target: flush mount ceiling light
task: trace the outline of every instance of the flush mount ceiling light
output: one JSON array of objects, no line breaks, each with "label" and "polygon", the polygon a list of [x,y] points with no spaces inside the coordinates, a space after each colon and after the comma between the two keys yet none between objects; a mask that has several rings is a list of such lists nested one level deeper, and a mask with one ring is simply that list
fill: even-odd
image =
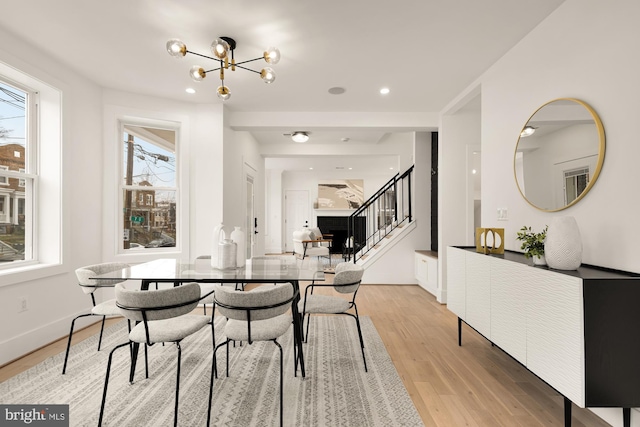
[{"label": "flush mount ceiling light", "polygon": [[235,72],[236,67],[259,74],[263,81],[268,84],[273,82],[276,76],[274,71],[271,67],[266,67],[260,71],[253,70],[241,65],[247,63],[263,59],[269,64],[274,65],[278,63],[280,59],[280,53],[278,49],[274,47],[268,47],[261,57],[247,60],[236,63],[234,56],[234,52],[236,47],[236,41],[229,37],[222,36],[213,41],[211,45],[211,54],[214,56],[208,56],[187,50],[186,44],[177,39],[172,39],[167,42],[166,47],[168,53],[175,58],[183,58],[188,53],[215,61],[219,61],[220,67],[208,70],[198,65],[194,65],[190,70],[190,76],[194,81],[199,82],[203,80],[209,72],[218,71],[220,76],[221,84],[217,89],[217,96],[223,100],[228,100],[231,94],[229,89],[224,82],[224,71],[230,69]]},{"label": "flush mount ceiling light", "polygon": [[308,132],[299,131],[295,131],[291,136],[292,140],[295,142],[300,143],[304,143],[308,141],[309,137]]},{"label": "flush mount ceiling light", "polygon": [[520,135],[520,137],[526,137],[531,136],[535,131],[537,129],[531,126],[525,126],[522,131]]}]

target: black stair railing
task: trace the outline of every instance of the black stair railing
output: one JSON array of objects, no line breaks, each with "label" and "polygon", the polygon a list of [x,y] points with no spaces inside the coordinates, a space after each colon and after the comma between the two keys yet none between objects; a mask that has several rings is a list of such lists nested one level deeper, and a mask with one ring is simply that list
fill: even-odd
[{"label": "black stair railing", "polygon": [[412,197],[411,185],[414,166],[412,166],[402,174],[397,174],[386,183],[348,218],[347,239],[345,243],[344,253],[355,263],[376,246],[379,242],[390,234],[394,229],[412,221]]}]

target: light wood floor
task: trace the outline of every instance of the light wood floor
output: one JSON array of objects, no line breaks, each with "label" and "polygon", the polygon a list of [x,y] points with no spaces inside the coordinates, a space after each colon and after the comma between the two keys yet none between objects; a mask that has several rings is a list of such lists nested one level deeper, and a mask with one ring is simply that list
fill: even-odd
[{"label": "light wood floor", "polygon": [[[457,318],[427,292],[417,286],[363,285],[359,291],[357,300],[360,314],[371,317],[425,425],[449,427],[456,426],[564,426],[563,399],[552,389],[503,352],[465,325],[463,332],[463,347],[457,346]],[[62,339],[12,363],[0,368],[0,382],[25,370],[52,355],[66,350],[66,339]],[[588,410],[573,405],[573,427],[605,427],[609,425]],[[98,326],[91,326],[74,335],[74,342],[98,332]]]}]

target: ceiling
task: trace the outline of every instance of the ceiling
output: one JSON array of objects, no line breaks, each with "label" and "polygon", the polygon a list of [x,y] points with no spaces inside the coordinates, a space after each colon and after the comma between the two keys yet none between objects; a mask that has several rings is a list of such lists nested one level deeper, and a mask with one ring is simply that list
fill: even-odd
[{"label": "ceiling", "polygon": [[[251,0],[111,0],[98,2],[82,0],[0,0],[0,26],[43,51],[104,87],[194,103],[220,103],[214,92],[220,84],[215,71],[199,83],[192,82],[188,74],[191,66],[197,64],[208,70],[217,67],[216,62],[191,55],[176,60],[166,53],[165,42],[172,38],[180,38],[189,50],[208,55],[211,41],[219,36],[233,37],[237,42],[236,61],[259,57],[267,46],[278,46],[283,59],[274,67],[277,76],[274,83],[266,86],[256,74],[242,70],[227,71],[225,81],[232,94],[226,105],[229,110],[240,112],[350,112],[437,113],[561,4],[564,0],[537,0],[534,7],[526,0],[402,0],[392,3],[385,0],[281,0],[274,2]],[[311,137],[315,144],[346,137],[360,139],[366,143],[376,143],[384,135],[364,128],[355,135],[347,135],[332,129],[315,129]],[[286,137],[281,135],[298,129],[283,128],[252,132],[259,143],[274,144]],[[334,95],[327,92],[334,87],[345,88],[344,94]],[[246,65],[259,70],[266,65],[262,60]],[[386,96],[378,92],[383,86],[391,90]],[[187,86],[196,89],[196,94],[185,93]]]}]

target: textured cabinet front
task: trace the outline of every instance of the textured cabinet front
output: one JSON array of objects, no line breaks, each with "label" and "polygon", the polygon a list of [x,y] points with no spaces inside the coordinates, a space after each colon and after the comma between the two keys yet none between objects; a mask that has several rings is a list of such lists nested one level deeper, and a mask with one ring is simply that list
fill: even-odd
[{"label": "textured cabinet front", "polygon": [[490,291],[491,281],[490,258],[482,254],[467,252],[466,257],[466,321],[485,337],[490,338],[491,334],[491,320]]},{"label": "textured cabinet front", "polygon": [[466,254],[464,250],[448,247],[447,250],[447,308],[461,318],[466,321],[466,270],[465,266],[466,262]]},{"label": "textured cabinet front", "polygon": [[562,394],[581,407],[585,407],[584,394],[584,347],[582,279],[532,267],[528,275],[532,281],[529,300],[527,304],[527,355],[526,366]]},{"label": "textured cabinet front", "polygon": [[526,365],[527,340],[527,327],[526,310],[529,299],[529,293],[536,284],[529,278],[528,271],[531,267],[514,263],[509,263],[502,260],[491,258],[491,341],[497,345],[521,363]]}]

